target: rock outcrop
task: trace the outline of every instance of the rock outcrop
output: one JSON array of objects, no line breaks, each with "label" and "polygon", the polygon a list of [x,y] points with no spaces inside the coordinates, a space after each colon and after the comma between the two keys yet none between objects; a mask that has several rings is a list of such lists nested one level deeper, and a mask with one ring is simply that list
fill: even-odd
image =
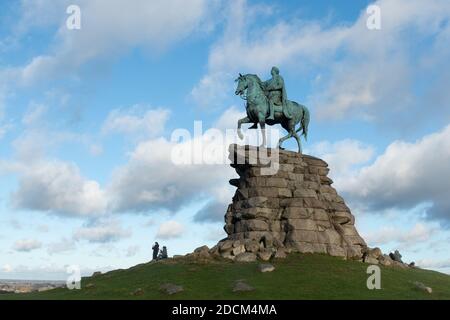
[{"label": "rock outcrop", "polygon": [[[225,230],[228,236],[209,252],[233,260],[245,257],[252,261],[255,256],[264,261],[274,257],[285,257],[288,252],[321,253],[353,259],[362,259],[368,247],[355,228],[355,219],[344,200],[331,185],[333,181],[327,176],[329,171],[327,163],[321,159],[288,151],[233,145],[229,148],[231,164],[238,174],[240,178],[230,180],[230,184],[238,188],[225,215]],[[274,165],[279,168],[269,174],[267,168]]]}]

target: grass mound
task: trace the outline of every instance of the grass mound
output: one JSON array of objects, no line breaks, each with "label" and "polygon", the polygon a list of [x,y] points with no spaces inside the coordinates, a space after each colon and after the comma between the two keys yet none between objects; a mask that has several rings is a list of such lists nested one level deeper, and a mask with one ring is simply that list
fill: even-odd
[{"label": "grass mound", "polygon": [[[192,260],[172,259],[162,262],[141,264],[126,270],[116,270],[98,276],[82,278],[82,290],[57,289],[40,293],[0,295],[0,299],[450,299],[450,276],[433,271],[418,269],[405,269],[390,267],[381,267],[381,290],[369,290],[365,284],[369,276],[366,272],[368,265],[357,261],[347,261],[326,255],[312,254],[291,254],[286,258],[271,262],[275,267],[274,272],[262,273],[258,271],[258,263],[236,263],[225,261],[198,262]],[[233,286],[237,280],[243,280],[255,289],[248,292],[233,292]],[[168,284],[184,288],[171,296],[160,288]],[[416,288],[415,282],[420,282],[433,289],[432,295]]]}]

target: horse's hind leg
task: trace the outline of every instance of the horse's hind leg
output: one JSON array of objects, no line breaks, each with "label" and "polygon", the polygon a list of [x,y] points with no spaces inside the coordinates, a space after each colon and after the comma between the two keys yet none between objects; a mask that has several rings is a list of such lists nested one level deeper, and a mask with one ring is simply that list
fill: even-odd
[{"label": "horse's hind leg", "polygon": [[279,139],[278,146],[279,149],[284,150],[284,148],[282,148],[282,143],[286,140],[292,137],[292,132],[289,132],[287,135]]},{"label": "horse's hind leg", "polygon": [[292,134],[295,138],[297,142],[298,147],[298,151],[301,155],[302,151],[301,140],[299,136],[295,130],[294,130]]},{"label": "horse's hind leg", "polygon": [[288,134],[280,139],[279,138],[278,147],[279,149],[284,150],[284,148],[282,148],[282,143],[286,140],[292,137],[295,132],[295,129],[293,124],[292,121],[290,121],[286,123],[282,123],[283,128],[288,132]]}]

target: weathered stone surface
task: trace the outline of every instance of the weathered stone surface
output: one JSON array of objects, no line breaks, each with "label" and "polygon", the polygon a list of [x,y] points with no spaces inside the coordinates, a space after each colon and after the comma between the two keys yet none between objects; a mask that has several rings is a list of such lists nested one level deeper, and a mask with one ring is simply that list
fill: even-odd
[{"label": "weathered stone surface", "polygon": [[315,252],[313,244],[308,242],[290,241],[288,241],[287,244],[288,247],[294,249],[299,252],[302,253],[313,253]]},{"label": "weathered stone surface", "polygon": [[291,230],[287,235],[287,239],[288,239],[292,241],[305,242],[314,243],[318,243],[318,240],[317,233],[313,231],[305,230]]},{"label": "weathered stone surface", "polygon": [[291,198],[292,196],[292,191],[290,189],[286,188],[279,188],[278,190],[278,194],[279,198]]},{"label": "weathered stone surface", "polygon": [[132,295],[136,296],[140,296],[144,294],[144,291],[140,288],[136,289],[135,291],[133,291]]},{"label": "weathered stone surface", "polygon": [[288,228],[288,230],[304,230],[315,231],[317,230],[317,226],[314,220],[310,219],[287,219],[287,223],[286,224]]},{"label": "weathered stone surface", "polygon": [[232,252],[234,256],[237,256],[242,253],[246,252],[245,246],[243,245],[241,245],[232,249]]},{"label": "weathered stone surface", "polygon": [[194,254],[196,258],[204,258],[206,259],[211,257],[211,253],[215,251],[214,250],[210,252],[210,250],[207,245],[200,247],[194,250]]},{"label": "weathered stone surface", "polygon": [[233,241],[229,240],[225,240],[227,241],[220,242],[218,245],[220,249],[221,252],[226,252],[227,250],[231,250],[233,246]]},{"label": "weathered stone surface", "polygon": [[227,252],[223,252],[221,255],[223,258],[228,259],[234,261],[236,257],[236,256],[233,255],[232,252],[228,251]]},{"label": "weathered stone surface", "polygon": [[298,207],[292,206],[285,209],[282,214],[282,218],[287,219],[307,219],[311,217],[311,212],[305,208],[302,207]]},{"label": "weathered stone surface", "polygon": [[235,261],[238,262],[253,262],[257,260],[256,254],[247,252],[244,252],[237,255],[236,256]]},{"label": "weathered stone surface", "polygon": [[208,246],[204,245],[204,246],[199,247],[194,250],[194,253],[198,253],[207,252],[209,253],[209,250]]},{"label": "weathered stone surface", "polygon": [[267,231],[269,230],[267,222],[257,219],[249,219],[251,220],[247,220],[243,221],[243,225],[245,226],[243,231]]},{"label": "weathered stone surface", "polygon": [[268,272],[272,272],[276,269],[275,268],[273,265],[269,264],[259,264],[258,268],[260,272],[264,273]]},{"label": "weathered stone surface", "polygon": [[287,257],[286,251],[282,248],[279,248],[276,252],[274,256],[275,259],[283,259]]},{"label": "weathered stone surface", "polygon": [[234,285],[233,288],[233,292],[245,292],[254,291],[255,289],[244,281],[245,280],[237,280]]},{"label": "weathered stone surface", "polygon": [[375,264],[375,265],[379,263],[379,260],[378,259],[371,256],[367,256],[364,258],[364,262],[370,264]]},{"label": "weathered stone surface", "polygon": [[266,249],[262,249],[259,253],[258,251],[258,258],[263,261],[269,261],[271,258],[273,254],[274,253],[270,250]]},{"label": "weathered stone surface", "polygon": [[392,259],[387,255],[381,255],[378,259],[380,264],[384,266],[391,266],[392,264]]},{"label": "weathered stone surface", "polygon": [[245,246],[245,250],[248,252],[254,253],[258,252],[260,248],[260,244],[256,241],[249,241]]},{"label": "weathered stone surface", "polygon": [[[265,261],[275,257],[284,257],[289,250],[307,253],[322,253],[359,260],[363,258],[366,246],[365,242],[359,235],[354,225],[355,220],[344,200],[331,185],[333,181],[327,177],[329,170],[326,162],[317,158],[288,151],[282,151],[278,153],[279,170],[271,175],[264,175],[263,170],[272,154],[277,150],[263,149],[265,155],[258,159],[257,147],[231,145],[229,158],[241,161],[232,163],[240,179],[233,179],[229,182],[238,189],[225,215],[225,230],[228,234],[227,239],[220,242],[214,252],[234,261],[253,261],[257,258]],[[381,251],[369,256],[377,260],[381,257]]]},{"label": "weathered stone surface", "polygon": [[265,179],[265,186],[269,187],[286,188],[288,185],[287,180],[285,179],[274,177],[269,178]]},{"label": "weathered stone surface", "polygon": [[294,192],[294,197],[305,198],[313,198],[317,199],[318,198],[317,195],[316,191],[315,191],[311,189],[296,189]]},{"label": "weathered stone surface", "polygon": [[343,247],[338,245],[331,244],[327,246],[327,251],[329,255],[334,256],[341,257],[345,257],[347,256],[347,252],[346,251]]},{"label": "weathered stone surface", "polygon": [[392,251],[389,255],[391,259],[397,262],[402,263],[403,263],[402,258],[401,260],[402,256],[398,250],[394,250],[396,251],[393,254]]},{"label": "weathered stone surface", "polygon": [[370,250],[369,255],[377,259],[382,255],[381,249],[377,247],[375,248]]},{"label": "weathered stone surface", "polygon": [[415,287],[420,290],[424,291],[429,294],[433,294],[431,293],[433,292],[431,287],[427,287],[427,286],[420,282],[414,282]]},{"label": "weathered stone surface", "polygon": [[184,291],[183,287],[181,286],[170,283],[166,283],[161,285],[160,288],[161,291],[169,295],[173,295],[180,292]]}]

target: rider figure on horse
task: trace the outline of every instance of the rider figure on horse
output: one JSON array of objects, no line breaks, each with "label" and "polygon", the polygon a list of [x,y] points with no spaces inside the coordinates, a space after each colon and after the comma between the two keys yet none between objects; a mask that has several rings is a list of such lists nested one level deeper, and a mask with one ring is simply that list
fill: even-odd
[{"label": "rider figure on horse", "polygon": [[[263,140],[261,145],[266,147],[266,137],[265,132],[266,124],[270,126],[280,124],[289,134],[279,139],[278,148],[282,149],[282,143],[286,140],[292,137],[296,139],[299,153],[301,153],[301,145],[300,136],[302,135],[307,138],[310,115],[307,107],[294,101],[288,101],[284,81],[280,75],[278,68],[273,67],[271,72],[273,78],[263,83],[258,76],[254,74],[239,75],[239,77],[234,81],[238,82],[235,94],[246,100],[246,116],[238,120],[237,133],[240,139],[244,138],[241,129],[241,124],[254,123],[250,129],[256,129],[259,123],[261,129]],[[298,133],[302,131],[300,135]]]},{"label": "rider figure on horse", "polygon": [[274,116],[275,106],[281,106],[284,114],[290,118],[292,117],[288,114],[287,105],[287,95],[285,87],[284,80],[279,73],[279,69],[276,67],[272,67],[271,72],[272,78],[268,80],[263,83],[268,98],[270,103],[269,110],[269,114],[267,118],[269,120],[274,120]]}]

